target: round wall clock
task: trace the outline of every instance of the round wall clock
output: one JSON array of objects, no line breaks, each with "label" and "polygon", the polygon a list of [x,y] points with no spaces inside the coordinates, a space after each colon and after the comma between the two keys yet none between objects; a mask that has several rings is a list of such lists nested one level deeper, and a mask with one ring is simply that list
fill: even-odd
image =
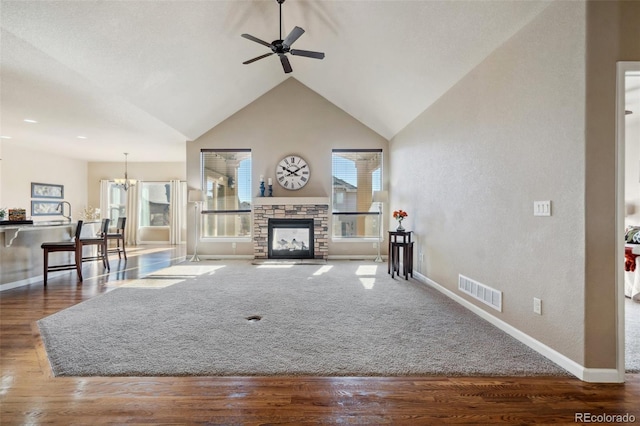
[{"label": "round wall clock", "polygon": [[278,164],[276,170],[276,179],[283,188],[290,190],[296,190],[300,189],[306,185],[310,177],[310,170],[306,161],[297,155],[290,155],[283,158]]}]

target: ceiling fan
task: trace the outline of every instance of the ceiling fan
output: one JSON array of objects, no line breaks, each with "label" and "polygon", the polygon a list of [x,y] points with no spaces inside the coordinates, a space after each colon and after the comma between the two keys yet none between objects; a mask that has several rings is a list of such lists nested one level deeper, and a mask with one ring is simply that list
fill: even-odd
[{"label": "ceiling fan", "polygon": [[242,37],[263,45],[271,49],[271,52],[243,62],[243,64],[249,64],[256,61],[275,54],[279,56],[281,63],[285,73],[292,73],[292,68],[288,59],[286,53],[297,56],[301,56],[318,59],[323,59],[325,55],[323,52],[319,52],[295,49],[291,49],[291,45],[305,32],[302,28],[296,26],[283,40],[282,37],[282,5],[285,0],[276,0],[280,7],[280,39],[268,43],[249,34],[241,34]]}]

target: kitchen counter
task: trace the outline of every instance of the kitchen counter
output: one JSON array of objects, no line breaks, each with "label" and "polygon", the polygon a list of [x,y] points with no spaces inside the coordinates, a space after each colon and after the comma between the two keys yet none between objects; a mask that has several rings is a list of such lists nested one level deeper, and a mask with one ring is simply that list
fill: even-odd
[{"label": "kitchen counter", "polygon": [[[75,233],[76,222],[56,220],[52,221],[34,222],[33,224],[5,225],[0,226],[0,291],[40,281],[43,279],[43,251],[41,247],[42,242],[71,240]],[[94,236],[100,226],[100,221],[83,223],[82,236]],[[61,263],[70,263],[69,253],[52,253],[50,259],[51,264]]]},{"label": "kitchen counter", "polygon": [[10,247],[17,236],[19,232],[37,230],[52,227],[68,227],[73,225],[75,230],[75,225],[68,221],[57,220],[55,221],[48,221],[34,222],[31,224],[23,224],[19,223],[15,224],[4,224],[0,226],[0,234],[3,234],[4,238],[3,243],[5,247]]}]

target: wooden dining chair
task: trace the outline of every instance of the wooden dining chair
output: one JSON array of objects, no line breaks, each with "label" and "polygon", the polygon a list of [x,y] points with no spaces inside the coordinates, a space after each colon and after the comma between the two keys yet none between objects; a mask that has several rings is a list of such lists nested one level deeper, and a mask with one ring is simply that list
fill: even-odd
[{"label": "wooden dining chair", "polygon": [[[75,235],[73,239],[68,241],[46,242],[42,243],[41,248],[43,249],[44,261],[44,286],[47,286],[48,272],[76,269],[78,278],[78,281],[83,282],[82,271],[82,244],[80,241],[80,235],[82,230],[83,222],[81,219],[77,224]],[[55,252],[74,252],[74,263],[59,265],[49,265],[49,254]]]},{"label": "wooden dining chair", "polygon": [[119,260],[123,254],[126,261],[127,257],[125,246],[125,235],[126,217],[119,217],[117,223],[116,229],[114,233],[107,233],[107,241],[116,240],[116,246],[107,250],[112,253],[118,253]]},{"label": "wooden dining chair", "polygon": [[99,232],[95,236],[89,237],[81,237],[80,239],[82,246],[98,246],[95,255],[83,255],[82,261],[86,261],[101,260],[104,267],[108,270],[110,270],[110,266],[108,258],[108,243],[107,236],[109,229],[110,219],[102,219],[102,220]]}]

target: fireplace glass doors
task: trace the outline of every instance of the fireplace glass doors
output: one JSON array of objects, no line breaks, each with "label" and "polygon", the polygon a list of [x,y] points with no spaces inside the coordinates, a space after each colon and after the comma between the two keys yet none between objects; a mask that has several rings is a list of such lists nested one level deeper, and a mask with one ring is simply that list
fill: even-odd
[{"label": "fireplace glass doors", "polygon": [[314,219],[269,219],[268,224],[268,257],[274,259],[314,259],[314,237],[313,233],[314,223]]}]

